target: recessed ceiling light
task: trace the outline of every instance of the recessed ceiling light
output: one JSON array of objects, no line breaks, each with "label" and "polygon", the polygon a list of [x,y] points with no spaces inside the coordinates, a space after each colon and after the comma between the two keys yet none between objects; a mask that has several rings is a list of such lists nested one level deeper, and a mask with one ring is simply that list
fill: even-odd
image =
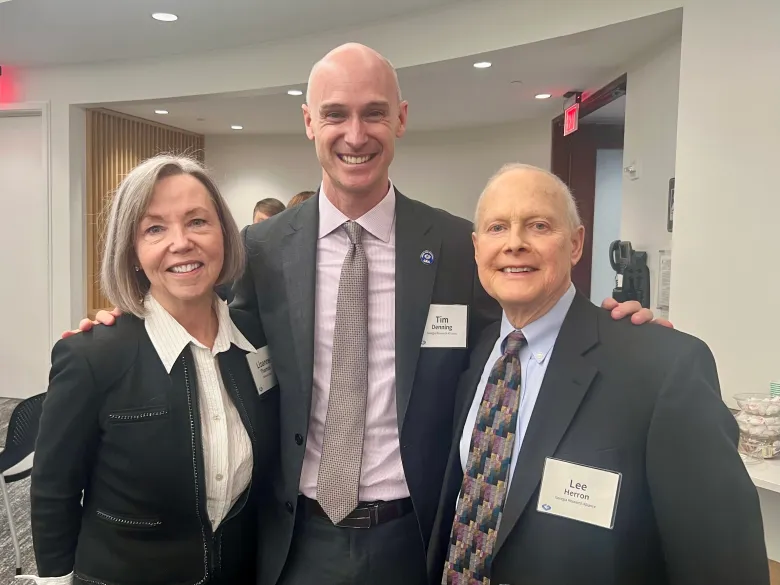
[{"label": "recessed ceiling light", "polygon": [[174,14],[168,13],[153,13],[152,18],[159,21],[168,22],[172,22],[177,20],[178,16]]},{"label": "recessed ceiling light", "polygon": [[162,115],[166,115],[169,113],[168,110],[158,109],[159,110],[155,110],[155,114]]},{"label": "recessed ceiling light", "polygon": [[231,129],[236,130],[243,130],[243,126],[239,125],[233,125],[232,124]]},{"label": "recessed ceiling light", "polygon": [[491,67],[492,63],[490,62],[484,61],[482,62],[477,62],[473,64],[474,67],[479,69],[483,69]]},{"label": "recessed ceiling light", "polygon": [[293,96],[300,96],[304,93],[300,90],[292,89],[287,91],[288,95]]},{"label": "recessed ceiling light", "polygon": [[541,93],[536,95],[535,94],[535,99],[543,100],[545,99],[549,99],[551,96],[551,94],[545,93]]}]

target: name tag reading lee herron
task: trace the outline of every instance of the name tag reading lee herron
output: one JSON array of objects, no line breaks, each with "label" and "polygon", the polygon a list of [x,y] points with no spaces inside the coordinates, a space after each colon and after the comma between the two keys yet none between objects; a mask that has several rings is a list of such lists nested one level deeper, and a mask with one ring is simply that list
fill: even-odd
[{"label": "name tag reading lee herron", "polygon": [[421,344],[421,348],[467,348],[467,333],[468,307],[464,305],[453,305],[431,304]]},{"label": "name tag reading lee herron", "polygon": [[268,346],[266,346],[246,355],[254,381],[256,385],[258,394],[262,394],[277,384],[276,377],[271,362]]},{"label": "name tag reading lee herron", "polygon": [[589,467],[547,457],[542,480],[537,508],[538,512],[554,515],[591,524],[609,529],[613,529],[622,475],[616,472]]}]

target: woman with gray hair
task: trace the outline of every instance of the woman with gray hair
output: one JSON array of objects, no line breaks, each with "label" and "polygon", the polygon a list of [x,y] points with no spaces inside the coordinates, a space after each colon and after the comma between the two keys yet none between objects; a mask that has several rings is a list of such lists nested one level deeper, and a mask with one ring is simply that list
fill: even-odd
[{"label": "woman with gray hair", "polygon": [[96,326],[92,331],[62,339],[53,348],[50,383],[42,414],[31,487],[32,529],[39,576],[29,578],[44,584],[240,585],[254,583],[258,502],[264,499],[273,459],[278,454],[278,393],[259,324],[250,316],[233,313],[214,293],[215,285],[238,278],[244,266],[244,249],[238,229],[214,182],[200,164],[186,157],[158,156],[140,164],[125,177],[111,205],[100,279],[104,292],[123,313],[113,327]]}]

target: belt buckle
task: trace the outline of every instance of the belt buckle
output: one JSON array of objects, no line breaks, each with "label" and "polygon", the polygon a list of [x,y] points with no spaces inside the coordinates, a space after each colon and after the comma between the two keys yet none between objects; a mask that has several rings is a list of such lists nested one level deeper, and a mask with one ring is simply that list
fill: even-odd
[{"label": "belt buckle", "polygon": [[367,506],[369,514],[369,527],[378,525],[380,523],[379,514],[380,502],[376,501],[371,503]]},{"label": "belt buckle", "polygon": [[379,502],[373,502],[363,506],[354,512],[364,512],[365,515],[350,517],[345,518],[339,525],[345,527],[361,529],[367,529],[379,524]]}]

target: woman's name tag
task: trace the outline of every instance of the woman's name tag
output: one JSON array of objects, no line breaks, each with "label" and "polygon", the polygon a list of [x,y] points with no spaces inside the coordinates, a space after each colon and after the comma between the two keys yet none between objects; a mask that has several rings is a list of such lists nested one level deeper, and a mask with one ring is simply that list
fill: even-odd
[{"label": "woman's name tag", "polygon": [[256,386],[258,394],[262,394],[277,384],[276,378],[271,361],[268,346],[258,349],[253,353],[248,353],[246,357]]}]

